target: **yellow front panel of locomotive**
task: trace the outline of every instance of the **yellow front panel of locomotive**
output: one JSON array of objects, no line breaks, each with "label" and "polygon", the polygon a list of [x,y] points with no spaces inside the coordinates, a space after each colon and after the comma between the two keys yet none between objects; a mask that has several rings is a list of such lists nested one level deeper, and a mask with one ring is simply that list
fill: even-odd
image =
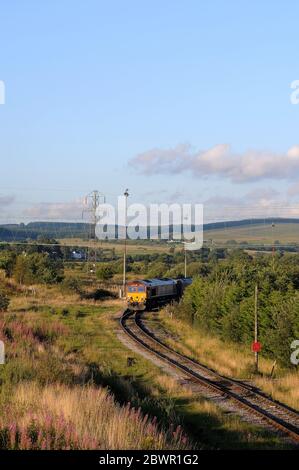
[{"label": "yellow front panel of locomotive", "polygon": [[127,294],[127,298],[128,302],[134,303],[138,303],[145,302],[146,298],[146,293],[144,292],[128,292]]}]

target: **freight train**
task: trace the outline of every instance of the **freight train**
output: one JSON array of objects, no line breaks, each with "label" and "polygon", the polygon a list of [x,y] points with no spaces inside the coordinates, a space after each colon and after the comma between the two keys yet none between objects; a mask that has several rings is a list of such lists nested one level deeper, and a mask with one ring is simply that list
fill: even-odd
[{"label": "freight train", "polygon": [[174,279],[166,278],[159,278],[157,279],[147,279],[131,281],[128,281],[126,287],[126,296],[128,308],[131,310],[150,310],[166,304],[172,301],[178,301],[182,296],[185,288],[193,282],[191,278]]}]

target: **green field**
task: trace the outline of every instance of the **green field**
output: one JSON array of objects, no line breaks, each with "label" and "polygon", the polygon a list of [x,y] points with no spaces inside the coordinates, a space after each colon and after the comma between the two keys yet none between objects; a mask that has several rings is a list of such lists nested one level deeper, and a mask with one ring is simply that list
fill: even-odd
[{"label": "green field", "polygon": [[[234,242],[241,243],[247,243],[250,245],[259,246],[264,245],[272,246],[274,241],[277,246],[282,245],[296,245],[299,241],[299,223],[276,223],[274,227],[268,222],[264,224],[256,224],[234,227],[221,228],[204,231],[204,241],[207,246],[229,246],[234,245]],[[127,250],[128,254],[132,254],[160,252],[168,252],[171,247],[175,247],[175,250],[181,250],[183,246],[179,243],[169,243],[153,241],[139,241],[133,242],[129,241],[127,245]],[[85,246],[90,246],[99,248],[114,249],[117,254],[124,251],[124,241],[115,242],[111,241],[100,241],[95,243],[91,241],[79,239],[60,239],[59,241],[62,245]]]},{"label": "green field", "polygon": [[271,223],[265,224],[255,224],[238,227],[229,227],[224,229],[206,230],[204,233],[204,240],[208,242],[213,239],[213,243],[220,244],[226,243],[232,240],[234,240],[240,243],[248,242],[250,244],[259,244],[272,245],[273,241],[278,241],[282,244],[289,244],[293,245],[299,243],[299,223],[283,223],[277,224],[272,228]]},{"label": "green field", "polygon": [[[106,250],[115,250],[115,254],[123,253],[124,249],[124,241],[103,241],[85,240],[78,238],[62,238],[64,239],[59,239],[59,243],[63,246],[83,247],[87,247]],[[161,252],[159,253],[167,252],[171,245],[164,243],[166,242],[160,243],[156,241],[138,241],[134,242],[128,241],[127,246],[127,253],[131,255],[139,254],[154,253]]]}]

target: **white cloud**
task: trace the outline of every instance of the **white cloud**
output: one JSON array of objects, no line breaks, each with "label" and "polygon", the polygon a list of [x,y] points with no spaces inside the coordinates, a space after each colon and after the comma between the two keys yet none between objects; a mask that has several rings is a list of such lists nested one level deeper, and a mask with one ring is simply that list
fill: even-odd
[{"label": "white cloud", "polygon": [[[213,196],[199,201],[204,204],[204,217],[205,223],[209,222],[248,219],[280,217],[283,218],[299,218],[299,202],[290,199],[287,195],[269,187],[264,188],[255,188],[255,190],[236,196],[226,193]],[[82,221],[82,212],[85,207],[81,200],[74,200],[76,201],[51,203],[40,203],[25,209],[20,217],[32,221],[36,220],[41,221],[58,221],[89,222],[87,213]],[[164,202],[172,203],[177,202],[181,199],[185,200],[186,194],[178,190],[174,192],[168,192],[163,196]]]},{"label": "white cloud", "polygon": [[15,197],[11,195],[1,196],[0,194],[0,207],[4,207],[13,204],[15,200]]},{"label": "white cloud", "polygon": [[162,149],[156,148],[140,154],[130,160],[129,164],[139,172],[146,175],[163,174],[177,174],[188,171],[195,176],[203,177],[210,176],[216,176],[226,178],[233,182],[242,183],[264,179],[291,179],[299,175],[299,146],[293,146],[286,153],[280,154],[271,152],[251,150],[239,154],[233,153],[229,144],[219,144],[207,150],[194,152],[189,144],[181,144],[171,149]]},{"label": "white cloud", "polygon": [[11,195],[0,195],[0,224],[5,223],[9,220],[11,212],[12,212],[12,207],[15,201],[15,196]]},{"label": "white cloud", "polygon": [[291,197],[295,197],[299,195],[299,183],[295,183],[291,185],[288,189],[288,195]]},{"label": "white cloud", "polygon": [[177,173],[184,170],[189,158],[192,158],[191,147],[189,144],[180,144],[172,149],[162,149],[156,148],[140,154],[130,160],[129,164],[135,167],[143,173],[148,174],[167,173]]},{"label": "white cloud", "polygon": [[279,191],[270,187],[264,187],[260,188],[256,188],[246,193],[245,198],[250,201],[254,202],[262,199],[273,200],[277,200],[281,194]]},{"label": "white cloud", "polygon": [[27,218],[38,220],[67,220],[80,221],[82,218],[82,213],[84,206],[81,200],[68,202],[58,203],[39,203],[35,205],[24,210],[23,215]]},{"label": "white cloud", "polygon": [[270,188],[268,189],[258,189],[248,193],[240,197],[215,196],[204,201],[204,206],[205,222],[214,221],[236,220],[245,219],[268,218],[274,217],[289,218],[299,218],[299,203],[293,203],[289,201],[287,197]]}]

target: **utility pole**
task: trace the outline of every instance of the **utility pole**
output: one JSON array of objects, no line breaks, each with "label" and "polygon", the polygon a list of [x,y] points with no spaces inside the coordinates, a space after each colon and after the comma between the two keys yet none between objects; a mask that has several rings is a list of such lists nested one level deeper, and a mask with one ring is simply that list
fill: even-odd
[{"label": "utility pole", "polygon": [[272,221],[272,268],[274,272],[275,269],[275,248],[274,231],[275,225]]},{"label": "utility pole", "polygon": [[184,246],[184,276],[186,280],[187,277],[187,256],[186,243]]},{"label": "utility pole", "polygon": [[[256,283],[255,288],[255,312],[254,339],[256,346],[258,343],[258,286]],[[255,368],[256,374],[258,371],[258,355],[259,353],[257,349],[255,351]]]},{"label": "utility pole", "polygon": [[126,268],[127,248],[127,198],[129,197],[129,193],[127,188],[124,193],[125,199],[125,222],[124,220],[125,226],[125,237],[124,250],[123,269],[123,295],[125,298],[126,292]]},{"label": "utility pole", "polygon": [[94,244],[93,251],[89,245],[87,251],[87,263],[89,267],[90,272],[95,271],[97,259],[96,240],[97,210],[99,206],[101,199],[105,204],[106,199],[104,194],[100,193],[98,190],[94,190],[85,197],[85,204],[87,208],[83,210],[82,217],[83,219],[84,212],[88,212],[90,215],[89,233],[88,236],[90,243],[93,239]]}]

